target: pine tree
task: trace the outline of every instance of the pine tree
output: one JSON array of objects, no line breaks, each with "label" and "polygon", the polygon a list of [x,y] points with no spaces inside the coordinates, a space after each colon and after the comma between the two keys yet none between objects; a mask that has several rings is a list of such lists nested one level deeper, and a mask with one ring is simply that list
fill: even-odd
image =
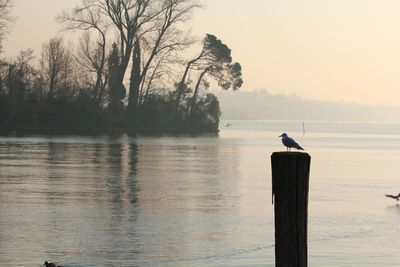
[{"label": "pine tree", "polygon": [[119,82],[119,71],[120,57],[117,44],[113,43],[111,52],[108,58],[108,65],[109,87],[108,91],[109,95],[109,103],[108,107],[112,114],[116,116],[121,115],[123,108],[123,104],[121,100],[124,98],[124,90]]},{"label": "pine tree", "polygon": [[139,89],[140,85],[141,65],[141,54],[139,41],[136,41],[135,44],[132,59],[132,65],[130,81],[129,95],[128,110],[128,120],[130,125],[134,125],[137,124],[138,116],[138,109]]}]

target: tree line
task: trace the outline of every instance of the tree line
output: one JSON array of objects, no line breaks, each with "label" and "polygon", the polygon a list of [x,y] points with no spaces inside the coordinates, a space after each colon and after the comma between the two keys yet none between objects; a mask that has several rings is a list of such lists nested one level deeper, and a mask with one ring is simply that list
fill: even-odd
[{"label": "tree line", "polygon": [[[84,0],[73,10],[63,12],[56,18],[65,31],[74,31],[80,34],[78,45],[71,45],[61,37],[55,37],[43,43],[39,57],[30,48],[20,52],[16,58],[8,60],[1,59],[0,67],[0,132],[22,131],[30,132],[89,133],[125,132],[134,133],[195,133],[218,132],[218,126],[221,113],[218,100],[215,95],[204,91],[212,84],[225,90],[229,89],[238,90],[243,82],[240,64],[232,60],[230,48],[214,35],[208,34],[199,42],[183,27],[191,18],[193,13],[202,6],[195,0]],[[0,0],[0,43],[13,20],[10,15],[12,0]]]}]

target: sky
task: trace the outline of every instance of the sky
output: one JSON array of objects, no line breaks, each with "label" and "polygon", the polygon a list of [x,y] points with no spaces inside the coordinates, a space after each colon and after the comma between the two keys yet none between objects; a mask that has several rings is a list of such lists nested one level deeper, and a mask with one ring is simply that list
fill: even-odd
[{"label": "sky", "polygon": [[[204,8],[197,11],[187,27],[199,38],[208,33],[214,34],[232,49],[233,60],[241,63],[245,82],[241,90],[247,91],[261,89],[266,89],[273,94],[298,95],[308,99],[367,104],[400,106],[400,15],[400,1],[394,0],[264,0],[203,0]],[[17,21],[10,34],[5,41],[3,55],[9,57],[14,56],[22,49],[33,48],[38,55],[42,43],[60,33],[61,26],[54,19],[63,9],[69,10],[81,0],[16,0],[13,15],[17,17]]]}]

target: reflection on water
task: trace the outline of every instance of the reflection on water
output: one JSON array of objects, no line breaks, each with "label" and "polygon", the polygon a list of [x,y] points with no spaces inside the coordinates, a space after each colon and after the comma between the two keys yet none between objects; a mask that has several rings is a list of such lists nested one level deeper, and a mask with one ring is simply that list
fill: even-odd
[{"label": "reflection on water", "polygon": [[149,138],[133,139],[123,137],[119,139],[98,138],[95,142],[77,138],[20,138],[3,138],[0,143],[1,170],[0,181],[0,266],[9,265],[17,258],[21,266],[31,266],[42,262],[47,259],[61,262],[65,266],[182,266],[202,264],[208,261],[223,262],[225,256],[235,257],[245,250],[250,254],[262,249],[264,244],[248,248],[243,231],[248,227],[240,229],[241,220],[239,215],[241,194],[238,190],[238,147],[220,144],[218,138]]},{"label": "reflection on water", "polygon": [[392,205],[387,207],[387,211],[391,212],[392,213],[398,213],[400,216],[400,204],[394,204],[396,205]]},{"label": "reflection on water", "polygon": [[[274,236],[273,207],[271,203],[271,176],[269,158],[272,152],[284,149],[277,136],[285,129],[301,128],[298,123],[284,122],[233,122],[231,127],[223,129],[219,137],[186,138],[182,137],[145,138],[71,137],[0,137],[0,265],[39,266],[46,260],[58,261],[64,266],[250,266],[274,266]],[[396,202],[383,196],[400,192],[400,158],[399,147],[400,125],[306,123],[307,134],[292,132],[292,136],[307,148],[312,157],[309,209],[309,266],[397,266],[400,261],[398,250],[400,246],[400,209]]]}]

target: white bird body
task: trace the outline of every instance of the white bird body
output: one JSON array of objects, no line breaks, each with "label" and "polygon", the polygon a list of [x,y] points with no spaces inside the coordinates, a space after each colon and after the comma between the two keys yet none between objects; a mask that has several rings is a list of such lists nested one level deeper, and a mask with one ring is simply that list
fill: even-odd
[{"label": "white bird body", "polygon": [[291,148],[296,148],[298,150],[304,150],[294,139],[289,137],[286,133],[284,133],[278,137],[282,137],[282,142],[284,146],[286,146],[288,151],[290,151]]}]

